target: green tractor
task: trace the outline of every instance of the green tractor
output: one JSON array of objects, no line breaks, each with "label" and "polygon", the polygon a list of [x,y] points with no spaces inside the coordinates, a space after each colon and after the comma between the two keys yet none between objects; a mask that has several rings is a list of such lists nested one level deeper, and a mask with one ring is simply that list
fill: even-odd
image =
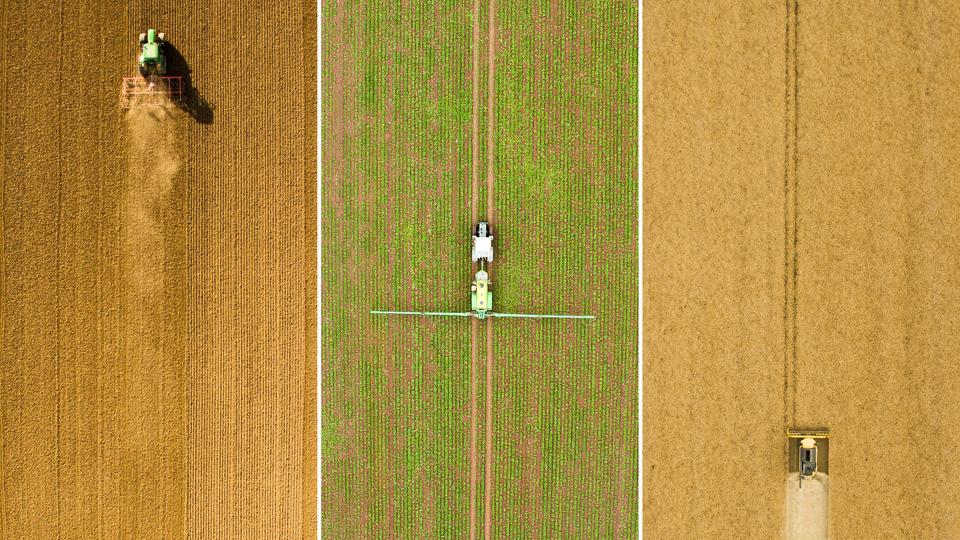
[{"label": "green tractor", "polygon": [[[164,35],[151,28],[147,32],[139,34],[140,53],[138,57],[139,76],[123,77],[121,88],[120,104],[123,109],[156,108],[183,102],[184,90],[183,75],[168,75],[168,62],[164,50],[168,44]],[[176,64],[172,70],[177,71]],[[175,55],[176,50],[172,49]]]},{"label": "green tractor", "polygon": [[153,76],[162,76],[166,74],[167,65],[163,51],[163,47],[166,41],[164,33],[157,33],[155,29],[148,29],[148,32],[139,34],[139,43],[141,47],[141,53],[139,57],[139,70],[141,75],[145,78],[149,78]]},{"label": "green tractor", "polygon": [[473,238],[473,248],[472,262],[480,261],[480,266],[470,287],[470,312],[397,311],[393,310],[371,310],[370,314],[383,315],[422,316],[435,317],[474,317],[482,321],[488,317],[510,318],[547,319],[594,319],[594,315],[539,314],[494,312],[493,292],[491,288],[492,284],[489,274],[485,269],[485,264],[493,261],[493,239],[488,222],[479,222],[476,229],[476,234]]},{"label": "green tractor", "polygon": [[489,289],[490,282],[486,271],[482,269],[476,273],[475,279],[471,285],[471,309],[476,315],[478,319],[484,319],[489,311],[493,311],[493,293]]}]

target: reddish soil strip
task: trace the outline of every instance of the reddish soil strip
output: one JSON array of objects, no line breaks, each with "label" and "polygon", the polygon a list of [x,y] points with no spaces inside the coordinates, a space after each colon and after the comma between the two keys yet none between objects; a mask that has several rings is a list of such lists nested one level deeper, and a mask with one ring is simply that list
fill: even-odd
[{"label": "reddish soil strip", "polygon": [[[492,319],[488,318],[486,328],[486,422],[485,499],[484,515],[485,519],[485,538],[489,540],[492,536],[493,452],[493,417],[492,410],[493,380],[492,374],[493,366],[493,334]],[[491,224],[494,220],[494,201],[493,197],[494,169],[493,165],[494,153],[493,133],[494,119],[494,90],[495,14],[495,0],[489,0],[488,17],[488,77],[487,164],[487,185],[486,218]],[[492,273],[488,269],[488,273],[492,279]]]},{"label": "reddish soil strip", "polygon": [[493,185],[494,181],[493,163],[494,157],[494,85],[495,78],[494,63],[495,41],[495,0],[489,0],[488,19],[488,106],[487,111],[488,115],[487,128],[488,139],[487,145],[487,220],[492,224],[494,215]]},{"label": "reddish soil strip", "polygon": [[492,413],[492,372],[493,362],[492,333],[492,318],[487,318],[486,333],[486,357],[487,361],[486,374],[486,383],[487,387],[486,398],[486,446],[485,475],[485,538],[489,540],[492,536],[491,532],[492,528],[492,467],[493,451],[492,440],[493,436]]},{"label": "reddish soil strip", "polygon": [[471,323],[471,425],[470,448],[471,474],[470,497],[470,536],[471,540],[475,540],[476,536],[476,506],[477,484],[477,406],[477,344],[478,322],[477,318],[472,318]]},{"label": "reddish soil strip", "polygon": [[478,164],[478,133],[479,129],[478,120],[479,113],[478,108],[479,80],[479,57],[478,53],[479,45],[479,0],[474,0],[473,17],[473,64],[472,81],[473,85],[472,92],[473,107],[472,112],[472,196],[471,200],[472,218],[471,224],[476,223],[477,219]]}]

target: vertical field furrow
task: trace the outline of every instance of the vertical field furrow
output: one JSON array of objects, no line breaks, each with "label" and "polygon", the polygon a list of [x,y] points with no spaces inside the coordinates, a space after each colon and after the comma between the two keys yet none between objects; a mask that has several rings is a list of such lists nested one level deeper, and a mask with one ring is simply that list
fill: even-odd
[{"label": "vertical field furrow", "polygon": [[[7,236],[6,231],[7,218],[6,213],[6,172],[7,134],[6,113],[0,119],[0,354],[5,354],[5,328],[7,324],[5,317],[7,307],[4,301],[7,284],[6,263],[5,257]],[[0,7],[0,103],[6,111],[8,86],[7,81],[8,63],[7,42],[7,5],[3,3]],[[6,536],[7,522],[6,470],[0,470],[0,536]],[[0,412],[0,463],[4,463],[6,456],[4,452],[5,412],[5,407]],[[4,405],[6,396],[4,382],[5,370],[0,369],[0,405]]]},{"label": "vertical field furrow", "polygon": [[[541,389],[527,392],[526,405],[535,417],[535,430],[519,426],[518,440],[529,440],[530,432],[540,436],[531,442],[540,454],[534,457],[520,447],[521,480],[535,474],[537,490],[520,489],[520,503],[511,506],[501,520],[514,521],[510,514],[523,507],[516,535],[585,536],[612,534],[611,509],[616,506],[608,494],[619,491],[614,478],[603,472],[604,464],[631,458],[631,448],[616,442],[632,435],[628,416],[621,416],[621,401],[606,396],[622,393],[602,373],[609,367],[633,365],[636,357],[635,333],[631,329],[638,319],[629,294],[637,260],[622,260],[610,246],[627,246],[623,236],[635,238],[636,211],[630,193],[636,194],[633,155],[619,149],[634,140],[629,80],[621,79],[633,69],[622,53],[636,37],[616,31],[611,21],[628,25],[631,18],[604,5],[559,6],[538,1],[525,8],[510,6],[498,10],[504,37],[497,59],[503,73],[513,74],[497,80],[497,93],[509,97],[497,101],[497,209],[501,217],[501,246],[506,245],[498,266],[498,288],[502,310],[519,290],[526,293],[515,302],[530,311],[592,313],[599,317],[591,323],[538,323],[540,331],[518,327],[536,347],[518,351],[533,368],[504,383]],[[596,134],[605,133],[611,108],[616,126],[630,126],[625,135],[599,141]],[[530,520],[531,507],[544,512],[545,520]],[[614,418],[621,428],[610,433],[602,427]],[[601,91],[606,86],[625,89],[620,95]],[[498,334],[498,340],[522,341],[515,336]],[[630,381],[629,370],[621,369],[625,381]],[[610,198],[610,191],[627,195]],[[620,526],[621,535],[633,529]],[[499,196],[508,191],[515,197]]]},{"label": "vertical field furrow", "polygon": [[[467,503],[465,481],[467,426],[465,393],[469,383],[466,342],[469,325],[460,320],[426,322],[372,318],[366,312],[373,307],[461,310],[463,288],[450,284],[460,280],[463,252],[455,256],[437,246],[461,249],[466,227],[448,218],[463,199],[459,176],[464,170],[464,97],[469,108],[469,89],[456,87],[463,72],[450,62],[464,62],[465,12],[446,5],[412,4],[387,11],[374,6],[353,6],[351,20],[340,19],[340,6],[323,7],[339,30],[324,41],[330,64],[357,65],[356,78],[343,83],[359,90],[330,105],[336,110],[324,121],[337,123],[342,133],[357,135],[340,139],[330,132],[346,159],[341,166],[336,150],[324,143],[324,164],[333,175],[324,187],[325,231],[336,231],[336,243],[324,239],[324,300],[335,306],[324,319],[324,353],[335,358],[341,381],[356,381],[355,392],[330,391],[336,426],[329,445],[349,447],[351,439],[361,442],[352,453],[333,451],[323,465],[326,501],[343,506],[348,519],[326,531],[337,537],[388,531],[401,536],[464,534]],[[461,19],[461,24],[437,25],[445,11]],[[351,471],[328,484],[328,471]],[[335,68],[328,72],[333,80],[350,70]],[[409,108],[411,102],[432,103],[424,108]],[[354,362],[358,354],[369,362]]]},{"label": "vertical field furrow", "polygon": [[[4,131],[17,136],[4,138],[3,219],[3,324],[0,398],[3,404],[1,427],[3,435],[4,534],[13,537],[56,537],[58,528],[57,459],[57,327],[58,315],[56,311],[57,275],[58,158],[57,143],[59,86],[53,76],[35,82],[29,74],[45,72],[49,66],[58,66],[59,6],[3,5],[5,22],[14,21],[31,31],[4,32]],[[33,40],[43,40],[45,48],[31,46]]]}]

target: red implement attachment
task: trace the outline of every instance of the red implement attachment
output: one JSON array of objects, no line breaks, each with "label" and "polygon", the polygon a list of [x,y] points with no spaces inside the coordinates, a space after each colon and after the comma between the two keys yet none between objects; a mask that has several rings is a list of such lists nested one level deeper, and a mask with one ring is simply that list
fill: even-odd
[{"label": "red implement attachment", "polygon": [[176,76],[165,76],[163,77],[152,77],[148,79],[141,77],[125,77],[122,84],[120,101],[122,109],[143,108],[156,108],[181,102],[183,98],[183,84],[182,77]]}]

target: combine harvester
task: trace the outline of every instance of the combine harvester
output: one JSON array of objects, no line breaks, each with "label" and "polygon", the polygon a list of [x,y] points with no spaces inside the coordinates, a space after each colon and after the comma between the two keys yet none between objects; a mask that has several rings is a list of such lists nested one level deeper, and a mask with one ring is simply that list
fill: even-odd
[{"label": "combine harvester", "polygon": [[540,314],[502,313],[493,311],[493,293],[490,289],[491,282],[484,268],[486,262],[493,262],[493,238],[488,222],[480,222],[476,228],[476,233],[473,238],[472,262],[480,261],[480,269],[476,274],[471,286],[471,311],[467,312],[390,311],[386,310],[371,310],[370,314],[381,315],[402,315],[448,317],[475,317],[480,320],[490,317],[514,318],[553,319],[595,319],[590,315]]},{"label": "combine harvester", "polygon": [[177,104],[183,100],[183,81],[182,76],[167,76],[167,60],[163,50],[166,43],[164,32],[159,33],[154,29],[150,29],[145,33],[141,33],[139,37],[140,52],[139,59],[139,77],[123,77],[121,92],[121,107],[125,109],[138,108],[151,108],[162,107],[172,102]]}]

